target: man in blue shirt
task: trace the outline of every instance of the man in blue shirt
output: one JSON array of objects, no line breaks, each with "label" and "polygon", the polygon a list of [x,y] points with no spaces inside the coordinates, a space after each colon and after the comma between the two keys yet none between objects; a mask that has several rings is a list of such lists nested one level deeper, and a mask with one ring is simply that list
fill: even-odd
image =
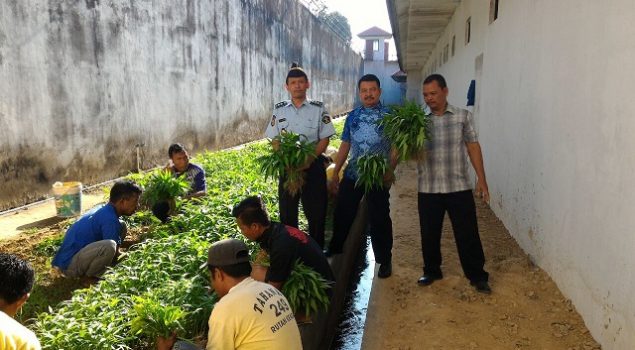
[{"label": "man in blue shirt", "polygon": [[[378,123],[388,111],[380,102],[381,91],[379,78],[372,74],[366,74],[358,81],[359,95],[363,105],[353,110],[347,117],[341,138],[342,142],[338,152],[333,178],[331,182],[331,191],[337,192],[337,197],[334,215],[333,237],[329,245],[327,255],[338,254],[342,252],[342,248],[354,220],[361,199],[365,196],[369,212],[371,241],[376,260],[380,265],[377,277],[388,278],[392,274],[391,253],[393,243],[392,230],[392,222],[390,217],[389,196],[390,185],[394,179],[394,172],[397,162],[396,154],[392,149],[390,142],[384,135],[383,130]],[[390,163],[389,171],[384,176],[384,186],[373,189],[365,193],[363,188],[355,186],[358,176],[357,160],[361,157],[370,154],[382,154]],[[350,159],[340,184],[339,172],[350,152]]]},{"label": "man in blue shirt", "polygon": [[114,263],[118,255],[118,249],[126,232],[126,226],[118,219],[122,216],[130,216],[137,210],[138,202],[142,191],[137,185],[130,181],[117,181],[111,189],[109,203],[103,206],[93,209],[85,214],[69,228],[65,235],[63,242],[52,262],[53,266],[58,268],[68,277],[99,277],[105,272],[107,267]]},{"label": "man in blue shirt", "polygon": [[169,168],[176,178],[177,177],[185,174],[185,177],[190,184],[191,188],[185,197],[186,198],[200,197],[206,194],[205,172],[203,168],[195,164],[189,162],[189,155],[184,146],[179,143],[171,144],[168,150],[168,154],[172,164]]},{"label": "man in blue shirt", "polygon": [[[171,171],[175,177],[184,175],[190,186],[190,191],[182,198],[194,198],[206,195],[206,187],[205,172],[203,168],[195,164],[189,162],[190,157],[187,151],[183,145],[179,143],[175,143],[169,146],[168,151],[170,162],[166,169]],[[174,209],[168,201],[162,201],[154,205],[152,209],[153,214],[163,222],[166,222]]]}]

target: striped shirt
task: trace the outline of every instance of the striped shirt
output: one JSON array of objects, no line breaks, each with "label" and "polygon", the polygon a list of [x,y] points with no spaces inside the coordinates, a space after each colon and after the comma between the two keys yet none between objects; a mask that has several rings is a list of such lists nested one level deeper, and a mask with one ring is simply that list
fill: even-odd
[{"label": "striped shirt", "polygon": [[473,117],[469,111],[447,104],[446,110],[442,116],[431,115],[431,139],[426,142],[426,155],[424,159],[418,162],[418,191],[422,193],[449,193],[467,190],[471,189],[468,172],[468,157],[466,143],[478,142],[477,134],[474,128]]}]

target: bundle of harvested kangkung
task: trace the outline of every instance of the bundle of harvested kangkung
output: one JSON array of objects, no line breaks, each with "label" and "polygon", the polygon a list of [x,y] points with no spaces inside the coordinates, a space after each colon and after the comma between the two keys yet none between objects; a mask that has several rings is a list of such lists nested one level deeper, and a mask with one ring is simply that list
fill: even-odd
[{"label": "bundle of harvested kangkung", "polygon": [[272,141],[273,146],[273,151],[269,154],[262,156],[257,159],[266,178],[271,178],[276,179],[280,177],[285,177],[284,188],[292,195],[296,195],[304,185],[305,181],[305,175],[304,168],[315,158],[315,144],[307,142],[304,136],[289,132],[285,132],[275,137]]},{"label": "bundle of harvested kangkung", "polygon": [[378,123],[383,129],[385,135],[396,149],[400,160],[403,161],[414,159],[421,159],[424,155],[424,144],[429,138],[430,117],[426,116],[420,105],[413,101],[408,101],[402,106],[391,106],[391,111],[385,115]]},{"label": "bundle of harvested kangkung", "polygon": [[368,192],[373,189],[381,188],[384,184],[384,176],[389,169],[388,162],[383,154],[369,154],[361,156],[357,161],[358,177],[355,186],[364,188],[364,192]]}]

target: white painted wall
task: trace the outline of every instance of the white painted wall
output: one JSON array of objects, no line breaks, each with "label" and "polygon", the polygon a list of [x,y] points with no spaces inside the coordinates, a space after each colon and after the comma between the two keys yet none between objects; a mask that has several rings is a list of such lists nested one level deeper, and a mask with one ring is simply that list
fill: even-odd
[{"label": "white painted wall", "polygon": [[[438,72],[446,76],[450,90],[450,102],[463,107],[466,102],[465,94],[470,80],[477,79],[477,102],[475,117],[483,150],[493,209],[525,251],[552,276],[564,294],[571,299],[595,338],[607,349],[635,350],[635,187],[632,179],[635,173],[635,54],[635,2],[631,0],[596,1],[562,0],[528,0],[500,1],[499,18],[489,25],[489,0],[462,1],[432,57],[438,57],[441,49],[456,35],[456,55],[435,70],[430,60],[422,73]],[[464,45],[464,24],[468,16],[472,16],[472,43]],[[475,60],[483,53],[482,79],[476,76]]]},{"label": "white painted wall", "polygon": [[262,137],[274,103],[288,97],[283,80],[292,61],[299,61],[306,69],[312,83],[309,97],[323,101],[333,114],[351,110],[356,97],[356,83],[362,71],[362,59],[295,0],[202,0],[158,1],[99,0],[68,1],[12,0],[0,2],[0,184],[0,210],[36,199],[46,194],[53,182],[75,180],[93,184],[122,175],[135,168],[135,144],[144,143],[142,155],[146,167],[165,163],[167,145],[178,140],[194,151],[229,146]]}]

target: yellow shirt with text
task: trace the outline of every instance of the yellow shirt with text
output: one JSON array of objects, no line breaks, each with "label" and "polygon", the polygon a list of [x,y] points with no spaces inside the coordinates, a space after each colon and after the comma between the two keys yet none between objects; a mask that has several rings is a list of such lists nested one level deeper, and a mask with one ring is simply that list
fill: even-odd
[{"label": "yellow shirt with text", "polygon": [[0,310],[0,350],[40,350],[41,346],[34,333],[5,313]]},{"label": "yellow shirt with text", "polygon": [[271,349],[302,350],[302,345],[299,330],[292,311],[287,300],[279,290],[267,284],[248,277],[229,290],[228,294],[221,298],[215,305],[209,320],[209,329],[207,350],[252,350]]}]

